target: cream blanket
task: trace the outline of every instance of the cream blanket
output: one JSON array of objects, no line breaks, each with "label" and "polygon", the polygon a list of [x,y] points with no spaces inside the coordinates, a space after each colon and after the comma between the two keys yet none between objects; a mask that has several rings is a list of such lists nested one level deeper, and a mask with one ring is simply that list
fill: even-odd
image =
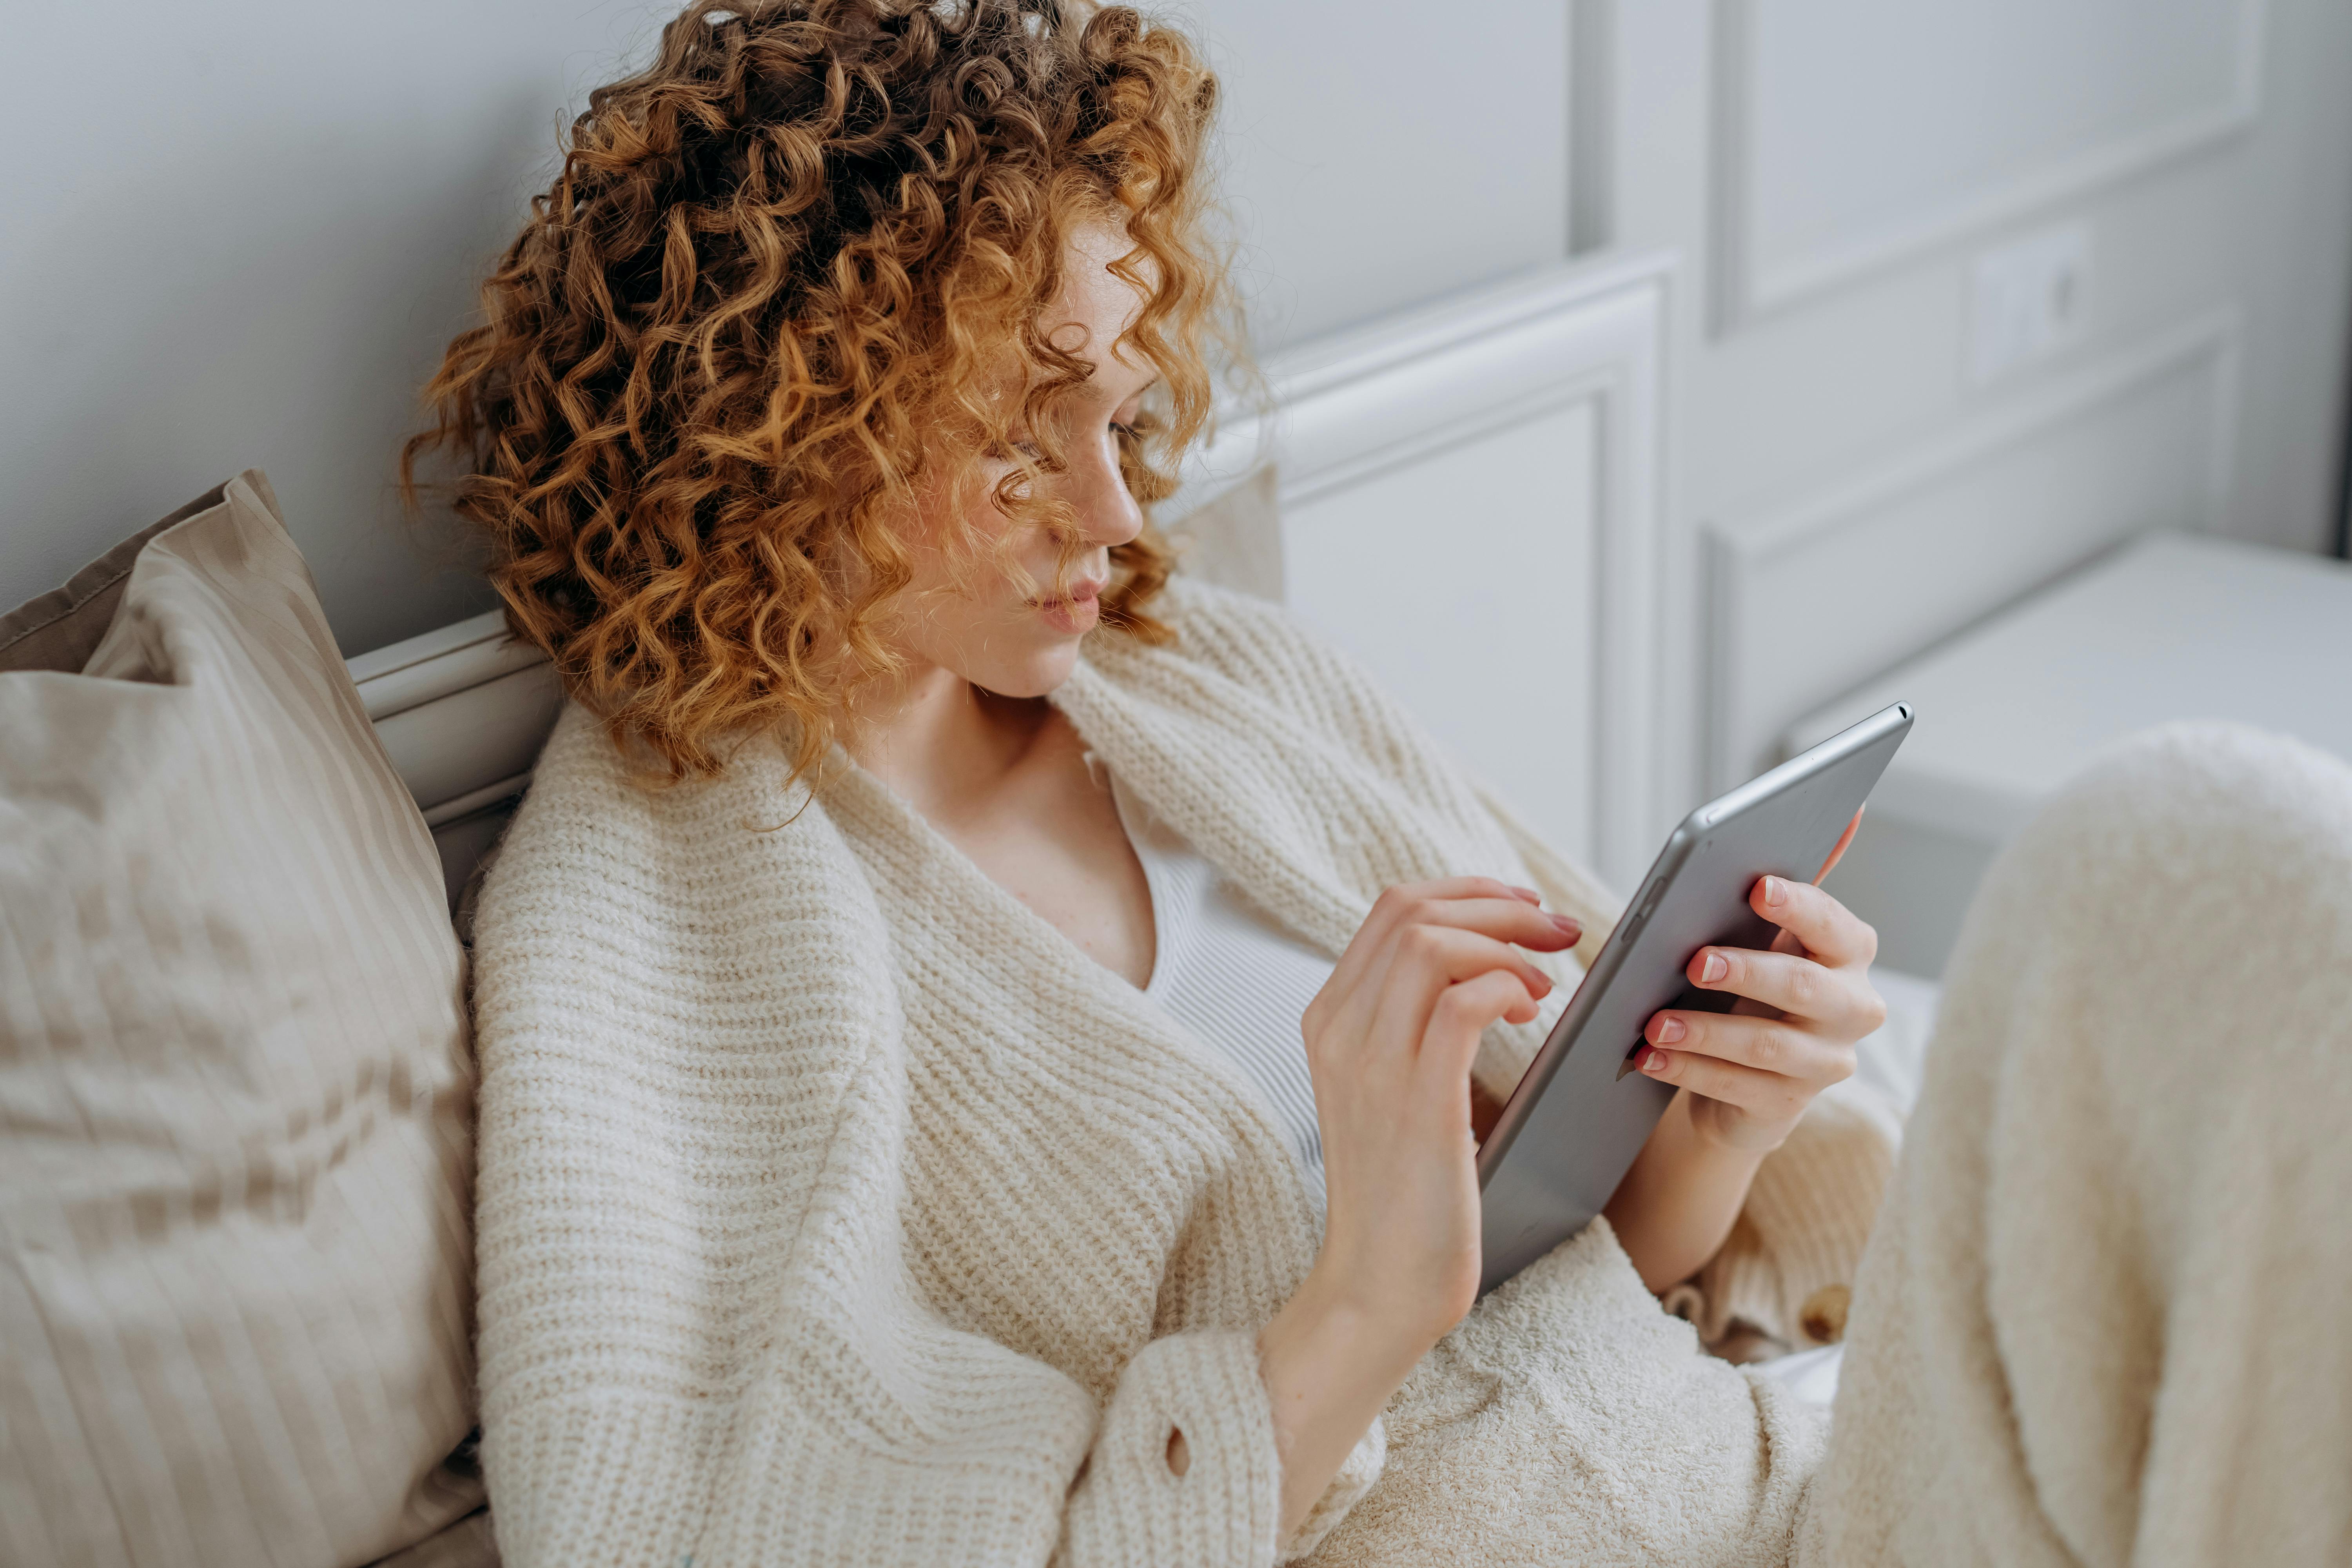
[{"label": "cream blanket", "polygon": [[2344,1564],[2352,1556],[2352,768],[2294,743],[2238,729],[2179,726],[2126,744],[2063,795],[1995,866],[1966,925],[1897,1178],[1859,1279],[1832,1446],[1804,1531],[1805,1560],[1843,1565]]},{"label": "cream blanket", "polygon": [[[776,757],[752,747],[721,780],[654,794],[633,788],[598,726],[576,710],[562,721],[483,896],[477,924],[482,1447],[500,1549],[513,1568],[603,1563],[1263,1564],[1316,1544],[1327,1563],[1772,1563],[1784,1560],[1825,1435],[1822,1414],[1699,1350],[1691,1327],[1661,1312],[1601,1223],[1483,1304],[1423,1364],[1294,1542],[1276,1542],[1277,1463],[1254,1338],[1310,1266],[1318,1237],[1299,1171],[1251,1086],[986,877],[868,776],[838,756],[814,800],[784,787]],[[1193,585],[1171,591],[1177,647],[1096,645],[1056,700],[1120,777],[1273,916],[1335,956],[1385,884],[1475,870],[1534,882],[1601,936],[1613,910],[1604,893],[1502,820],[1360,674],[1264,605]],[[1481,1075],[1507,1085],[1539,1038],[1542,1024],[1491,1035]],[[1192,1468],[1179,1480],[1163,1459],[1171,1427],[1187,1434]]]}]

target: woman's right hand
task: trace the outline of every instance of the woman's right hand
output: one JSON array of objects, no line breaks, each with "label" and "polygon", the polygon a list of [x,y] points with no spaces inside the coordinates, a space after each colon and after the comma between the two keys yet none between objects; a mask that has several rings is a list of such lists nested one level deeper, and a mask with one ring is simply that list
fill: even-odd
[{"label": "woman's right hand", "polygon": [[1475,1300],[1481,1266],[1470,1073],[1485,1029],[1495,1021],[1529,1022],[1552,984],[1519,950],[1564,951],[1581,937],[1577,921],[1542,912],[1537,893],[1487,879],[1459,879],[1391,888],[1381,895],[1302,1019],[1320,1125],[1327,1190],[1326,1242],[1306,1282],[1259,1338],[1282,1455],[1285,1528],[1300,1520],[1419,1357],[1462,1318]]},{"label": "woman's right hand", "polygon": [[1369,1317],[1434,1343],[1474,1302],[1479,1272],[1479,1210],[1469,1074],[1485,1028],[1500,1019],[1527,1023],[1553,984],[1519,950],[1555,951],[1574,945],[1581,931],[1575,921],[1543,913],[1535,892],[1484,878],[1391,887],[1381,894],[1302,1021],[1321,1133],[1328,1198],[1326,1240],[1317,1268]]}]

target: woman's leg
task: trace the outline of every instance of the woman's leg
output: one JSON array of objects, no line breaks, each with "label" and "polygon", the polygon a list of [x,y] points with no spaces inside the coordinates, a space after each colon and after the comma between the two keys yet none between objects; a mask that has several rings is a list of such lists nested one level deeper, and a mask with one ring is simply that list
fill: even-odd
[{"label": "woman's leg", "polygon": [[2002,858],[1986,881],[1956,956],[1922,1098],[1860,1278],[1828,1462],[1814,1485],[1801,1557],[1824,1563],[2342,1563],[2352,1560],[2352,767],[2293,742],[2225,726],[2176,726],[2125,744],[2067,791]]}]

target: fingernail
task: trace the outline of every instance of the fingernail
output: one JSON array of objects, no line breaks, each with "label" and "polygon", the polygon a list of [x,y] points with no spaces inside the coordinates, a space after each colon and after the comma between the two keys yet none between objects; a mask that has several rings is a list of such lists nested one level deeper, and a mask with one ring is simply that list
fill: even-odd
[{"label": "fingernail", "polygon": [[1509,889],[1513,894],[1531,903],[1540,905],[1542,896],[1538,890],[1529,888],[1514,886]]},{"label": "fingernail", "polygon": [[1573,938],[1580,936],[1582,929],[1580,921],[1570,917],[1552,912],[1546,917],[1564,934]]},{"label": "fingernail", "polygon": [[1786,902],[1788,896],[1787,885],[1784,880],[1775,876],[1768,876],[1763,879],[1763,901],[1769,906],[1777,906]]},{"label": "fingernail", "polygon": [[1657,1026],[1655,1043],[1662,1045],[1673,1045],[1684,1039],[1687,1032],[1686,1025],[1681,1020],[1671,1016],[1660,1018]]},{"label": "fingernail", "polygon": [[1720,953],[1711,952],[1706,956],[1701,967],[1700,979],[1704,982],[1711,983],[1722,980],[1727,973],[1727,963]]},{"label": "fingernail", "polygon": [[1663,1073],[1667,1068],[1669,1059],[1665,1053],[1654,1050],[1646,1053],[1643,1065],[1643,1071],[1654,1073]]}]

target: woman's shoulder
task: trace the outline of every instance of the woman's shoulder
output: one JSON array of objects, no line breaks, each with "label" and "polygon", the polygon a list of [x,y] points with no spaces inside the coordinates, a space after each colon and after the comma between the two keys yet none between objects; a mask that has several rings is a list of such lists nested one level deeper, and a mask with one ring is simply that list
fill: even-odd
[{"label": "woman's shoulder", "polygon": [[1105,663],[1115,678],[1120,667],[1192,672],[1230,681],[1319,727],[1356,728],[1368,721],[1392,722],[1398,718],[1368,674],[1348,655],[1284,606],[1243,593],[1181,575],[1171,579],[1151,611],[1174,634],[1170,641],[1154,646],[1126,638]]},{"label": "woman's shoulder", "polygon": [[1276,649],[1323,647],[1322,639],[1281,604],[1181,574],[1171,576],[1150,607],[1151,613],[1176,634],[1169,647],[1185,656],[1225,663],[1234,656]]},{"label": "woman's shoulder", "polygon": [[534,766],[529,790],[499,848],[499,866],[509,871],[520,863],[550,856],[579,870],[655,852],[658,840],[708,813],[715,791],[709,782],[660,783],[630,757],[600,716],[576,700],[567,701]]},{"label": "woman's shoulder", "polygon": [[626,924],[702,923],[715,906],[751,897],[761,872],[784,870],[796,887],[840,882],[844,856],[823,805],[792,780],[780,747],[745,744],[717,776],[672,782],[624,749],[599,715],[574,701],[566,705],[536,763],[529,790],[484,874],[476,928],[480,945],[494,947],[524,910],[568,929],[615,919]]}]

